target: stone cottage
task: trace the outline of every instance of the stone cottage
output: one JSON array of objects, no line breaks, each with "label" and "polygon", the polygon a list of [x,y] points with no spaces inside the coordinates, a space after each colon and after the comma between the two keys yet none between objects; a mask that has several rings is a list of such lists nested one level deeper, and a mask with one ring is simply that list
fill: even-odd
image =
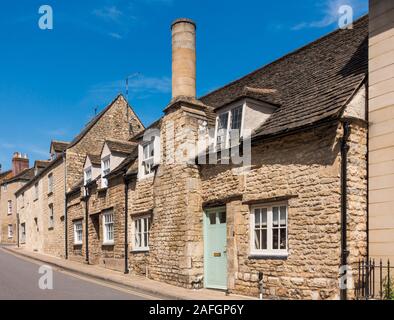
[{"label": "stone cottage", "polygon": [[359,259],[367,255],[367,147],[366,94],[368,63],[368,17],[363,17],[354,23],[353,29],[338,30],[203,97],[196,98],[195,22],[187,19],[176,20],[172,25],[173,61],[173,99],[165,108],[163,117],[139,134],[120,141],[106,140],[101,150],[84,155],[77,180],[67,195],[67,212],[70,219],[68,249],[71,258],[104,265],[110,268],[147,276],[152,279],[188,288],[213,288],[246,295],[288,299],[331,299],[351,297],[354,293],[345,286],[340,287],[339,280],[350,274]]},{"label": "stone cottage", "polygon": [[144,128],[141,122],[122,95],[121,94],[88,123],[82,131],[69,143],[65,142],[53,141],[50,148],[50,159],[42,169],[36,167],[34,171],[35,176],[16,192],[18,213],[20,217],[20,231],[25,233],[23,237],[25,241],[19,242],[21,246],[28,249],[60,257],[68,257],[67,243],[69,238],[68,229],[69,223],[66,202],[66,194],[76,184],[83,179],[83,168],[86,155],[100,153],[105,139],[127,139],[131,136],[139,133]]},{"label": "stone cottage", "polygon": [[33,171],[29,167],[29,160],[26,155],[17,152],[13,154],[12,163],[12,170],[4,172],[0,177],[0,243],[5,244],[16,244],[18,240],[18,222],[15,192],[33,177]]}]

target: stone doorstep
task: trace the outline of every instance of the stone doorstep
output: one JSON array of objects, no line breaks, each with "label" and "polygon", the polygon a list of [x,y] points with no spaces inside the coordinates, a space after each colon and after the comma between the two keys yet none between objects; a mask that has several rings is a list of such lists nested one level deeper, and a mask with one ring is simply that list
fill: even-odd
[{"label": "stone doorstep", "polygon": [[125,275],[119,272],[107,269],[94,265],[89,265],[69,260],[65,260],[47,255],[32,252],[22,249],[9,246],[5,247],[3,245],[1,248],[9,252],[43,263],[51,265],[57,268],[85,276],[90,278],[94,278],[133,289],[142,293],[151,294],[165,300],[257,300],[256,298],[237,295],[232,295],[226,296],[225,293],[209,289],[191,290],[148,279],[139,276]]}]

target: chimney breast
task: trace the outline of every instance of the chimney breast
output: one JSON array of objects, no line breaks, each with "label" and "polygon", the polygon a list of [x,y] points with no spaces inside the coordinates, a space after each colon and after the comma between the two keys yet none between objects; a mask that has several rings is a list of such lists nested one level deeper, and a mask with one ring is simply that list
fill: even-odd
[{"label": "chimney breast", "polygon": [[12,168],[13,176],[15,176],[22,172],[23,171],[29,168],[29,160],[26,155],[24,156],[20,153],[19,152],[15,152],[13,156],[12,163]]},{"label": "chimney breast", "polygon": [[172,32],[172,99],[181,96],[196,98],[196,25],[192,20],[183,18],[174,21],[171,28]]}]

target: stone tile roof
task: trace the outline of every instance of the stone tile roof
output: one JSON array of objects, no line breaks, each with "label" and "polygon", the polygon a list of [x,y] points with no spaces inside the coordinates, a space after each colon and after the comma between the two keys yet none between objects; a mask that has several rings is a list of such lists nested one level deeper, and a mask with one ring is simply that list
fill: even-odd
[{"label": "stone tile roof", "polygon": [[9,171],[1,172],[0,175],[0,182],[5,179],[6,179],[12,175],[12,170],[7,170]]},{"label": "stone tile roof", "polygon": [[25,185],[15,192],[16,195],[18,195],[25,190],[30,186],[37,181],[45,174],[56,165],[61,162],[63,161],[63,157],[58,157],[53,160],[36,160],[33,168],[37,167],[36,166],[36,165],[41,169],[42,169],[39,173],[30,179]]},{"label": "stone tile roof", "polygon": [[101,155],[97,155],[89,154],[86,156],[89,157],[90,160],[93,165],[97,166],[101,166]]},{"label": "stone tile roof", "polygon": [[58,153],[60,153],[66,150],[69,144],[68,142],[61,141],[57,141],[53,140],[51,143],[51,149],[53,146],[54,151]]},{"label": "stone tile roof", "polygon": [[126,154],[130,154],[134,149],[136,145],[136,143],[132,142],[119,140],[111,139],[110,140],[106,140],[105,142],[110,150],[112,152]]},{"label": "stone tile roof", "polygon": [[352,30],[338,30],[331,33],[263,67],[244,77],[200,98],[203,103],[216,109],[233,101],[245,95],[249,87],[249,94],[269,103],[278,104],[279,106],[269,119],[255,132],[255,136],[264,136],[278,134],[332,118],[337,118],[341,113],[345,105],[365,78],[368,70],[368,16],[364,16],[355,22]]},{"label": "stone tile roof", "polygon": [[36,160],[34,166],[35,167],[41,168],[42,169],[48,167],[51,162],[50,160]]},{"label": "stone tile roof", "polygon": [[3,181],[9,183],[17,181],[29,181],[34,178],[34,168],[30,168],[24,170],[17,175]]}]

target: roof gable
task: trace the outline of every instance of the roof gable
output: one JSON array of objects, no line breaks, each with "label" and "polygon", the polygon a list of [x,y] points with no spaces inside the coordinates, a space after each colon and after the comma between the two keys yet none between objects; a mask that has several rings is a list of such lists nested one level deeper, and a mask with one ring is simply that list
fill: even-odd
[{"label": "roof gable", "polygon": [[122,94],[120,94],[106,107],[96,116],[86,125],[83,129],[71,142],[68,146],[67,149],[74,147],[77,143],[81,141],[85,136],[99,121],[116,103],[119,99],[123,99],[127,104],[127,106],[129,109],[133,114],[141,127],[141,130],[145,129],[137,114],[134,112],[129,104]]}]

